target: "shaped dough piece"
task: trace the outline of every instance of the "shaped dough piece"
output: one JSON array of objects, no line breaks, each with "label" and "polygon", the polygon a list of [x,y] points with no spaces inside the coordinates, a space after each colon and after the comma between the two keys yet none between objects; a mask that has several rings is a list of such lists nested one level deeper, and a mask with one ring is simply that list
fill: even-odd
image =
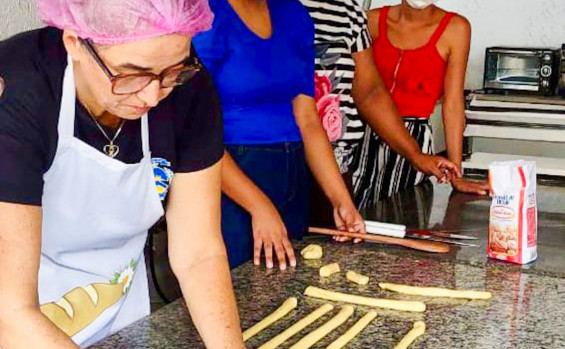
[{"label": "shaped dough piece", "polygon": [[292,346],[290,349],[307,349],[311,347],[327,335],[332,331],[341,325],[352,315],[354,311],[354,307],[350,305],[345,305],[338,314],[321,326],[304,337]]},{"label": "shaped dough piece", "polygon": [[416,295],[434,297],[456,298],[463,299],[470,299],[487,300],[492,298],[492,293],[488,292],[469,290],[454,290],[442,288],[428,287],[416,287],[412,286],[388,283],[379,283],[380,289],[411,295]]},{"label": "shaped dough piece", "polygon": [[301,250],[301,254],[304,259],[310,259],[308,260],[314,259],[318,259],[322,258],[323,254],[323,250],[321,246],[313,244],[310,244],[303,249]]},{"label": "shaped dough piece", "polygon": [[320,276],[324,277],[328,277],[332,275],[341,271],[341,270],[338,263],[333,263],[324,266],[319,269],[319,272]]},{"label": "shaped dough piece", "polygon": [[243,332],[244,341],[248,340],[260,332],[285,316],[297,306],[298,302],[297,298],[293,297],[290,297],[277,309],[272,313],[259,322]]},{"label": "shaped dough piece", "polygon": [[347,280],[351,281],[360,285],[367,285],[369,281],[369,277],[355,272],[353,271],[348,271],[346,274],[346,276]]},{"label": "shaped dough piece", "polygon": [[294,324],[281,333],[259,347],[258,349],[272,349],[276,348],[293,336],[298,333],[311,324],[330,311],[334,308],[331,304],[325,304],[320,307],[309,314]]},{"label": "shaped dough piece", "polygon": [[421,321],[416,321],[414,324],[413,329],[408,332],[403,338],[394,348],[395,349],[406,349],[411,345],[413,341],[424,334],[426,329],[425,323]]},{"label": "shaped dough piece", "polygon": [[403,311],[418,312],[423,312],[427,309],[425,303],[417,301],[406,301],[386,299],[374,298],[348,294],[321,289],[313,286],[308,286],[303,294],[310,297],[334,301],[340,301],[342,302],[383,308]]},{"label": "shaped dough piece", "polygon": [[329,345],[326,349],[340,349],[344,347],[362,331],[364,330],[366,326],[376,318],[378,312],[371,310],[365,315],[348,330],[341,336]]}]

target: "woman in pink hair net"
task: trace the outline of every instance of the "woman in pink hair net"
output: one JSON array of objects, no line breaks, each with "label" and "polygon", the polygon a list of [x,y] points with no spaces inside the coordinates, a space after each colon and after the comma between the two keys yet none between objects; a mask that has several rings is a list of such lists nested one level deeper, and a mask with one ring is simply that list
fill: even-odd
[{"label": "woman in pink hair net", "polygon": [[165,213],[168,221],[170,261],[195,324],[207,348],[244,348],[225,250],[220,232],[220,172],[223,149],[220,107],[210,77],[191,53],[191,37],[210,28],[213,16],[206,0],[38,0],[38,13],[48,27],[18,35],[0,43],[0,163],[0,322],[0,349],[32,348],[55,349],[86,347],[125,327],[149,313],[148,287],[143,252],[148,229]]}]

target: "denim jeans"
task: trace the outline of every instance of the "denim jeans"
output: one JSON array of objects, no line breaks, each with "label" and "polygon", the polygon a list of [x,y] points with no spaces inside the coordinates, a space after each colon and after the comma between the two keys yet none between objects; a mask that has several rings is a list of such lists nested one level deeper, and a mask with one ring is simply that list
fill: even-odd
[{"label": "denim jeans", "polygon": [[[245,174],[269,197],[279,212],[286,226],[290,238],[301,238],[307,227],[310,190],[310,176],[306,163],[303,144],[299,142],[278,143],[280,144],[258,145],[229,145],[225,148]],[[231,269],[253,258],[253,241],[252,222],[250,214],[224,194],[222,200],[222,232],[227,249]]]}]

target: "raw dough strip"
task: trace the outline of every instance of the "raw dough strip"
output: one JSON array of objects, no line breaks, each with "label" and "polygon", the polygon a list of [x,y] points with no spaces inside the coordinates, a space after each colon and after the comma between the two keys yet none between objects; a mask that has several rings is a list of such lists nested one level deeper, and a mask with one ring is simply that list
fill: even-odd
[{"label": "raw dough strip", "polygon": [[360,285],[367,285],[369,281],[369,277],[355,272],[353,271],[348,271],[346,274],[346,279],[350,281],[356,283]]},{"label": "raw dough strip", "polygon": [[307,349],[311,347],[327,335],[332,331],[341,325],[349,319],[354,312],[354,307],[350,305],[346,305],[342,307],[339,313],[329,320],[324,324],[316,329],[305,336],[291,347],[289,349]]},{"label": "raw dough strip", "polygon": [[320,276],[324,277],[328,277],[332,275],[341,271],[341,270],[338,263],[333,263],[321,267],[319,270],[319,272]]},{"label": "raw dough strip", "polygon": [[427,309],[425,303],[417,301],[406,301],[374,298],[354,295],[332,291],[322,289],[312,286],[306,288],[304,293],[306,296],[333,301],[339,301],[343,302],[389,309],[404,311],[419,312],[423,312]]},{"label": "raw dough strip", "polygon": [[325,304],[320,307],[288,328],[284,331],[259,347],[258,349],[272,349],[276,348],[293,336],[298,333],[311,324],[330,311],[334,308],[332,304]]},{"label": "raw dough strip", "polygon": [[366,326],[376,318],[378,312],[371,310],[365,315],[349,329],[341,336],[329,345],[326,349],[340,349],[344,347],[362,331],[364,330]]},{"label": "raw dough strip", "polygon": [[456,298],[467,299],[472,299],[487,300],[492,298],[492,293],[488,292],[469,290],[454,290],[442,288],[428,287],[416,287],[412,286],[388,283],[379,283],[380,289],[411,295],[416,295],[434,297]]},{"label": "raw dough strip", "polygon": [[243,332],[243,338],[245,342],[260,332],[285,316],[297,306],[298,302],[297,298],[293,297],[290,297],[277,309],[274,312],[267,316],[262,320]]},{"label": "raw dough strip", "polygon": [[416,339],[424,334],[426,329],[425,323],[421,321],[416,321],[414,324],[413,329],[410,330],[394,348],[395,349],[407,349]]}]

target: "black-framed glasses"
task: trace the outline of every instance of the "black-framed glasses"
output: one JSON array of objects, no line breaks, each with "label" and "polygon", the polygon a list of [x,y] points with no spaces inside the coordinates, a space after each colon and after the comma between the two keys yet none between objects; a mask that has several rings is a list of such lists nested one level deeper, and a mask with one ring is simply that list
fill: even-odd
[{"label": "black-framed glasses", "polygon": [[108,77],[112,84],[112,92],[117,95],[134,94],[146,88],[152,81],[157,80],[160,82],[160,88],[172,88],[186,83],[190,80],[202,69],[202,65],[194,55],[191,55],[183,64],[168,68],[159,74],[147,73],[123,74],[114,75],[103,61],[92,44],[89,40],[80,39],[83,44],[94,59]]}]

